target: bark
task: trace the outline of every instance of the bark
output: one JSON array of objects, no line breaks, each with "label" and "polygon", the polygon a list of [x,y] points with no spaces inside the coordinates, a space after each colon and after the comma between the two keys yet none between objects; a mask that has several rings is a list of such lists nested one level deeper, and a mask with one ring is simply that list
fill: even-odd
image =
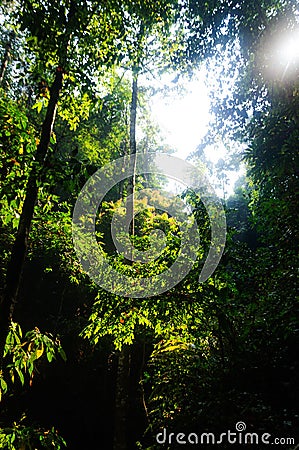
[{"label": "bark", "polygon": [[[144,180],[144,184],[145,188],[149,188],[150,186],[150,173],[146,171],[150,170],[149,169],[148,159],[146,157],[145,159],[145,173],[143,174]],[[145,145],[145,146],[143,149],[143,154],[146,156],[148,153],[148,140],[147,138]]]},{"label": "bark", "polygon": [[131,105],[130,110],[130,156],[133,156],[133,160],[132,175],[128,182],[128,191],[127,193],[128,197],[131,196],[131,200],[126,201],[126,210],[128,221],[132,218],[131,223],[129,228],[131,236],[134,236],[134,199],[136,176],[136,153],[137,149],[136,144],[136,127],[137,107],[138,89],[138,85],[137,80],[138,78],[136,70],[133,70],[132,93]]},{"label": "bark", "polygon": [[33,168],[31,170],[27,184],[25,198],[20,219],[16,237],[12,250],[6,276],[6,284],[3,298],[0,307],[0,359],[2,357],[5,340],[15,307],[20,286],[24,263],[27,251],[29,234],[35,206],[38,194],[38,182],[41,170],[45,161],[50,143],[50,139],[56,115],[58,101],[63,81],[63,70],[58,66],[54,81],[50,90],[50,97],[45,118],[42,127],[41,138],[36,153],[36,157]]},{"label": "bark", "polygon": [[9,61],[11,60],[12,54],[12,49],[14,41],[16,35],[14,31],[11,31],[8,36],[8,41],[5,46],[5,50],[2,61],[0,71],[0,86],[2,86],[5,75]]},{"label": "bark", "polygon": [[7,67],[8,63],[10,59],[11,51],[11,47],[9,43],[6,46],[5,51],[1,65],[0,72],[0,85],[2,85],[4,77]]},{"label": "bark", "polygon": [[[130,351],[128,347],[123,347],[118,358],[118,368],[116,386],[115,414],[114,431],[114,437],[113,450],[127,450],[127,422],[129,395]],[[132,175],[129,180],[127,195],[132,195],[131,200],[126,202],[126,209],[127,223],[132,219],[130,227],[130,234],[134,236],[134,201],[135,181],[136,159],[136,127],[137,105],[138,90],[137,79],[137,71],[133,70],[132,95],[130,111],[130,155],[134,155]],[[131,261],[128,262],[132,264],[133,255],[131,255]]]}]

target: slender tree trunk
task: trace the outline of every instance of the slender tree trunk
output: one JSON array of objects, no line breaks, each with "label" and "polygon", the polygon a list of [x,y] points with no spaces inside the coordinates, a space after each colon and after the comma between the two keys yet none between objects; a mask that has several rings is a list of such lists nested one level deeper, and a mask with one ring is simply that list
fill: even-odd
[{"label": "slender tree trunk", "polygon": [[[123,347],[118,358],[118,368],[116,384],[115,416],[114,427],[114,437],[113,450],[127,450],[127,422],[129,395],[130,354],[130,347]],[[127,196],[132,196],[126,203],[126,208],[127,224],[129,225],[130,219],[131,217],[130,234],[134,236],[134,201],[135,181],[136,159],[136,127],[137,105],[138,90],[137,81],[137,71],[133,69],[132,97],[130,111],[130,156],[134,155],[133,168],[133,172],[128,182],[128,187]],[[132,254],[130,264],[133,262],[133,256]]]},{"label": "slender tree trunk", "polygon": [[0,71],[0,87],[3,83],[3,82],[6,70],[9,62],[11,58],[12,47],[15,36],[15,32],[13,31],[11,31],[8,36],[8,42],[6,43],[5,50],[2,61]]},{"label": "slender tree trunk", "polygon": [[[146,171],[150,169],[149,168],[148,160],[149,159],[145,158],[145,172],[143,175],[144,179],[144,184],[145,188],[149,188],[150,186],[150,173]],[[148,139],[147,137],[145,144],[144,148],[143,149],[143,153],[145,157],[148,153]]]},{"label": "slender tree trunk", "polygon": [[27,251],[30,228],[38,195],[38,182],[41,170],[47,155],[56,114],[58,101],[63,81],[63,70],[58,66],[54,81],[50,90],[50,97],[45,118],[42,127],[40,142],[37,148],[36,155],[36,159],[30,173],[26,189],[26,193],[15,241],[12,250],[11,256],[6,275],[6,284],[3,298],[0,307],[0,361],[3,354],[3,349],[10,322],[13,314],[21,281],[24,263]]},{"label": "slender tree trunk", "polygon": [[[130,155],[133,160],[132,175],[128,182],[128,188],[127,197],[131,196],[129,200],[127,200],[126,205],[126,212],[128,222],[132,217],[131,223],[129,228],[131,236],[134,236],[135,231],[134,228],[134,196],[135,192],[136,172],[136,153],[137,149],[136,142],[136,125],[137,109],[138,87],[138,77],[136,69],[133,69],[132,94],[131,104],[130,111]],[[131,255],[131,261],[133,256]]]},{"label": "slender tree trunk", "polygon": [[8,42],[5,47],[5,52],[2,61],[0,71],[0,86],[2,85],[7,67],[9,61],[11,56],[11,46],[10,42]]}]

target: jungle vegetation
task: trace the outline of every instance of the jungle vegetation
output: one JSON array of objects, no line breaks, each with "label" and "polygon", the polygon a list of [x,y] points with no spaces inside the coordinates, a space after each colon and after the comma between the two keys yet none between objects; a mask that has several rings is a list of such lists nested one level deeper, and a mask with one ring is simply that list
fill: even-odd
[{"label": "jungle vegetation", "polygon": [[[236,432],[236,424],[243,421],[248,432],[282,439],[277,447],[295,450],[299,436],[299,394],[298,381],[299,313],[296,280],[298,263],[299,41],[292,55],[276,50],[285,39],[296,42],[299,26],[298,3],[292,0],[125,0],[121,2],[113,0],[1,0],[0,5],[0,415],[0,448],[11,450],[56,449],[111,449],[116,450],[181,448],[179,433],[191,434]],[[205,164],[204,151],[217,140],[232,148],[225,161],[209,169],[223,184],[225,170],[244,162],[247,174],[237,182],[234,194],[221,199],[227,222],[226,247],[217,268],[204,284],[197,281],[212,239],[209,218],[200,194],[187,187],[181,198],[190,205],[201,238],[197,260],[187,276],[169,290],[153,297],[137,298],[112,293],[94,283],[79,263],[72,240],[72,215],[80,190],[95,172],[117,158],[153,152],[173,153],[151,116],[149,100],[157,88],[150,81],[172,72],[175,80],[165,88],[180,96],[179,81],[193,76],[202,66],[213,75],[214,88],[210,90],[212,118],[208,133],[190,157],[195,165]],[[150,184],[155,190],[158,201],[168,208],[172,196],[161,195],[166,183],[162,176],[134,175],[112,188],[102,204],[96,220],[98,244],[117,270],[130,274],[137,267],[116,254],[110,230],[111,221],[122,200],[132,196],[132,209],[142,202],[133,195]],[[162,258],[156,258],[148,269],[138,266],[145,276],[161,272],[177,259],[180,243],[179,220],[148,205],[142,213],[136,214],[129,230],[134,246],[141,251],[149,248],[148,234],[162,228],[168,242]],[[167,430],[165,443],[157,442],[156,435]],[[213,448],[206,435],[201,448]],[[230,449],[232,444],[224,440],[219,447]],[[249,447],[238,442],[234,448]],[[264,442],[254,448],[265,448]],[[194,448],[191,441],[184,446]]]}]

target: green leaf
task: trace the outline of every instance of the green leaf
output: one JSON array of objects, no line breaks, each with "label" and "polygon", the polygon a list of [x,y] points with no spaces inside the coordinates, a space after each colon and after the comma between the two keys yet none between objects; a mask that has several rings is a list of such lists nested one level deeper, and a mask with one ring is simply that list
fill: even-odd
[{"label": "green leaf", "polygon": [[18,375],[22,385],[24,385],[24,381],[25,381],[24,379],[24,375],[20,369],[18,368],[20,367],[15,367],[15,369]]},{"label": "green leaf", "polygon": [[4,380],[1,376],[0,381],[1,390],[5,393],[7,392],[7,384],[5,380]]},{"label": "green leaf", "polygon": [[52,352],[53,351],[51,351],[47,349],[46,354],[47,358],[49,362],[52,362],[54,356]]},{"label": "green leaf", "polygon": [[50,138],[50,142],[51,144],[55,144],[56,142],[56,135],[53,131]]},{"label": "green leaf", "polygon": [[20,122],[23,129],[24,130],[26,130],[27,126],[28,120],[26,117],[22,116],[20,116]]},{"label": "green leaf", "polygon": [[43,101],[41,100],[37,101],[32,107],[32,109],[37,109],[38,113],[40,113],[43,107]]},{"label": "green leaf", "polygon": [[59,347],[58,352],[61,357],[63,360],[64,361],[66,362],[67,358],[65,352],[62,347]]}]

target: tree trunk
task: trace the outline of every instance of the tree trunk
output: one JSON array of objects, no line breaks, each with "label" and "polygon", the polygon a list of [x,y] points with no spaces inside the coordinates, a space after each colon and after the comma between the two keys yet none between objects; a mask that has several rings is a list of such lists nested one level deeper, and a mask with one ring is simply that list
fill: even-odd
[{"label": "tree trunk", "polygon": [[[130,354],[130,348],[126,347],[123,347],[118,358],[118,368],[116,384],[115,416],[114,427],[114,437],[113,450],[127,450],[127,420],[129,396]],[[138,90],[137,81],[137,71],[133,69],[132,97],[130,111],[130,156],[134,155],[132,175],[128,181],[128,187],[127,196],[132,196],[126,203],[126,209],[127,225],[131,222],[128,228],[130,230],[130,234],[134,236],[134,199],[135,181],[136,159],[136,127],[137,105]],[[132,264],[133,256],[131,253],[131,259],[128,263]],[[133,221],[129,221],[131,217]]]},{"label": "tree trunk", "polygon": [[42,127],[41,138],[36,153],[36,159],[31,170],[27,184],[25,198],[20,219],[16,237],[12,250],[11,256],[6,275],[6,284],[3,298],[0,307],[0,360],[2,356],[5,340],[16,302],[21,280],[25,258],[27,253],[29,233],[38,194],[38,182],[41,170],[45,161],[50,143],[50,139],[56,115],[58,101],[63,81],[63,70],[58,66],[54,81],[50,90],[50,97],[45,118]]},{"label": "tree trunk", "polygon": [[[11,57],[11,43],[12,42],[8,41],[5,47],[5,51],[1,65],[0,72],[0,86],[2,86],[4,78],[8,63]],[[12,34],[11,37],[12,39]]]},{"label": "tree trunk", "polygon": [[[130,226],[128,227],[132,236],[134,236],[134,199],[136,176],[136,153],[137,149],[136,144],[136,125],[137,109],[138,87],[137,81],[138,77],[136,69],[133,69],[132,94],[131,104],[130,111],[130,155],[133,160],[132,175],[128,181],[128,188],[127,197],[131,196],[126,203],[127,225],[130,220]],[[133,258],[133,255],[131,255],[131,262]]]}]

